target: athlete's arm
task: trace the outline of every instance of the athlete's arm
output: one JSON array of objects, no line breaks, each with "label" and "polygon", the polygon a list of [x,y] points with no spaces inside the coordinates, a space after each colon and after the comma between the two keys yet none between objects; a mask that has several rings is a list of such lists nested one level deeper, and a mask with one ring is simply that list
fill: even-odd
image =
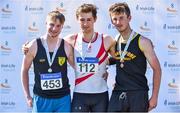
[{"label": "athlete's arm", "polygon": [[69,64],[74,68],[75,68],[74,63],[74,52],[73,48],[68,42],[64,41],[65,43],[64,47],[65,45],[65,50],[68,60]]},{"label": "athlete's arm", "polygon": [[111,54],[110,55],[114,58],[115,58],[115,42],[116,44],[115,38],[114,40],[111,36],[105,35],[104,36],[104,45],[107,52]]},{"label": "athlete's arm", "polygon": [[149,101],[149,111],[156,107],[157,106],[158,96],[160,86],[161,78],[161,69],[159,61],[155,53],[152,43],[149,39],[143,37],[141,38],[140,39],[140,46],[142,47],[140,47],[144,53],[144,54],[147,59],[147,60],[151,67],[153,71],[153,84],[152,95]]},{"label": "athlete's arm", "polygon": [[116,64],[116,59],[112,57],[109,57],[109,61],[108,65],[112,65]]},{"label": "athlete's arm", "polygon": [[32,41],[29,45],[29,51],[24,56],[21,69],[21,80],[25,96],[29,107],[32,107],[32,98],[30,94],[29,87],[29,76],[28,72],[30,68],[36,52],[37,50],[37,45],[35,41]]},{"label": "athlete's arm", "polygon": [[28,46],[29,42],[27,41],[26,43],[22,45],[22,51],[26,56],[26,52],[27,54],[29,50]]}]

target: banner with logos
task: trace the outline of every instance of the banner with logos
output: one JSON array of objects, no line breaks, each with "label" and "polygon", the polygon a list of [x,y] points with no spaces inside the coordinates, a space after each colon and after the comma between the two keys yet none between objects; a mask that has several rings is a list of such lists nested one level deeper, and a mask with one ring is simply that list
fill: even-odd
[{"label": "banner with logos", "polygon": [[[119,2],[119,0],[48,0],[0,0],[0,112],[29,112],[32,110],[27,105],[23,92],[21,82],[21,77],[20,73],[23,54],[21,50],[22,44],[35,38],[39,37],[44,34],[46,30],[45,21],[48,12],[55,9],[58,9],[62,11],[66,18],[66,21],[64,27],[60,36],[63,37],[69,34],[74,33],[78,33],[79,29],[79,26],[76,20],[75,13],[76,8],[84,3],[91,3],[95,4],[98,8],[98,14],[97,20],[95,26],[95,31],[102,33],[108,34],[114,37],[117,33],[116,29],[112,24],[108,12],[108,8],[112,3]],[[152,40],[154,47],[156,53],[159,59],[161,65],[162,71],[162,75],[161,86],[159,94],[158,106],[152,112],[176,112],[180,111],[180,50],[179,52],[180,46],[180,0],[120,0],[123,2],[127,2],[131,9],[132,19],[130,24],[134,31],[141,33],[144,36]],[[108,72],[109,72],[108,84],[109,88],[109,94],[111,94],[112,89],[114,82],[116,66],[109,66]],[[147,72],[146,75],[148,79],[148,84],[150,88],[149,95],[151,95],[152,89],[152,70],[148,64]],[[70,81],[72,93],[74,86],[74,72],[72,68],[68,65],[68,74]],[[30,80],[30,84],[29,82],[31,93],[32,91],[34,80],[33,67],[31,67],[29,72]]]}]

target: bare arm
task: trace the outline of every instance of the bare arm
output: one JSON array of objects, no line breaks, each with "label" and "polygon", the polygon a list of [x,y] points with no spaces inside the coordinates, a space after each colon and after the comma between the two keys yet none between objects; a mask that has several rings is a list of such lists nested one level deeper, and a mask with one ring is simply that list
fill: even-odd
[{"label": "bare arm", "polygon": [[149,111],[153,109],[153,108],[157,106],[158,96],[160,86],[161,78],[161,69],[159,61],[155,53],[152,43],[149,39],[145,38],[141,38],[140,40],[140,44],[146,57],[148,62],[150,65],[153,71],[153,86],[152,95],[149,101]]},{"label": "bare arm", "polygon": [[[115,38],[114,40],[111,36],[105,35],[104,36],[104,44],[106,51],[112,56],[111,60],[112,58],[116,58],[115,53],[115,45],[116,43]],[[111,61],[110,58],[109,56],[107,64],[110,65]]]},{"label": "bare arm", "polygon": [[75,68],[74,63],[74,52],[73,48],[69,43],[65,41],[65,50],[68,60],[69,64],[74,68]]},{"label": "bare arm", "polygon": [[111,36],[105,35],[104,36],[104,45],[107,52],[109,52],[112,57],[115,58],[115,42],[116,44],[115,38],[114,40]]},{"label": "bare arm", "polygon": [[24,54],[25,56],[29,50],[28,46],[29,42],[28,40],[26,43],[22,45],[22,51]]},{"label": "bare arm", "polygon": [[25,96],[27,100],[28,105],[31,107],[32,107],[32,98],[30,94],[29,87],[29,75],[28,73],[32,63],[34,56],[34,52],[36,51],[35,47],[36,48],[35,44],[30,45],[32,44],[30,44],[29,51],[24,56],[22,64],[21,73],[21,80]]},{"label": "bare arm", "polygon": [[75,40],[75,36],[77,35],[73,34],[71,34],[63,38],[67,43],[69,43],[74,49]]}]

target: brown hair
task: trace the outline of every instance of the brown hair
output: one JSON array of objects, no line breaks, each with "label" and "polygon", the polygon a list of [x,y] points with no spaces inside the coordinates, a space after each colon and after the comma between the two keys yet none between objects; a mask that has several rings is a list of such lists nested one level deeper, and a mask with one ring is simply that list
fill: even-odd
[{"label": "brown hair", "polygon": [[59,11],[55,10],[57,11],[52,11],[48,13],[46,20],[51,19],[56,20],[57,18],[60,22],[60,23],[64,24],[65,20],[65,16]]},{"label": "brown hair", "polygon": [[97,17],[97,7],[95,5],[91,4],[82,4],[81,7],[80,5],[76,11],[76,18],[78,18],[79,14],[82,13],[87,13],[92,12],[92,14],[95,20]]},{"label": "brown hair", "polygon": [[115,13],[116,14],[125,13],[127,16],[128,17],[131,15],[130,10],[130,9],[127,3],[123,2],[124,3],[115,3],[110,6],[109,11],[110,17],[111,15],[111,14]]}]

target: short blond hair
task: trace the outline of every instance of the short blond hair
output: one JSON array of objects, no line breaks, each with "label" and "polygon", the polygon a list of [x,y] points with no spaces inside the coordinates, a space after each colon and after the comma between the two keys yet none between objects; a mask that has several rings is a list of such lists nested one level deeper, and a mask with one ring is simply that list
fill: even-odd
[{"label": "short blond hair", "polygon": [[58,19],[62,25],[63,23],[64,25],[65,19],[65,17],[61,12],[57,11],[53,11],[49,12],[47,16],[46,21],[50,20],[54,20]]}]

